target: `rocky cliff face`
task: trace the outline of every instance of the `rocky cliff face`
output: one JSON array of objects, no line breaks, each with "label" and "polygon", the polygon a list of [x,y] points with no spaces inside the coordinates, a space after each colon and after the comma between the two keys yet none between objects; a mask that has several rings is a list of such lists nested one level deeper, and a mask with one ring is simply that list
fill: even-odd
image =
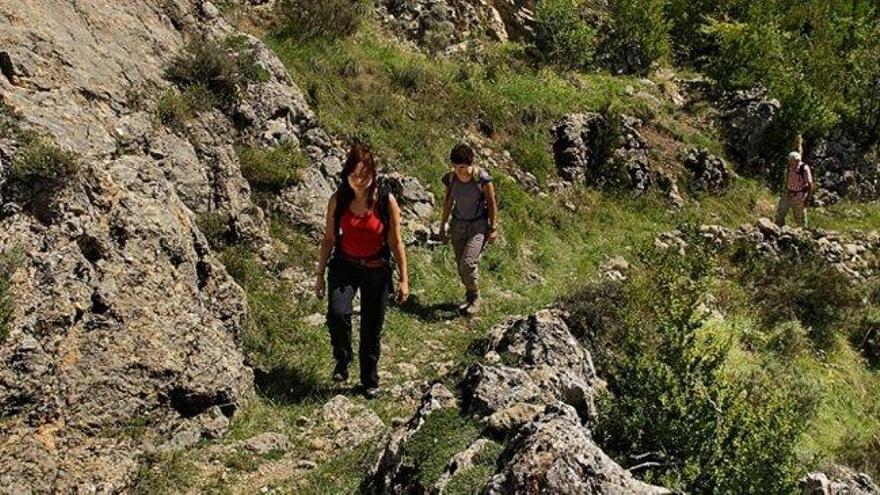
[{"label": "rocky cliff face", "polygon": [[[313,116],[278,60],[258,40],[244,36],[244,44],[268,76],[243,88],[240,100],[232,107],[203,111],[180,132],[158,124],[153,111],[160,93],[172,87],[163,76],[170,59],[195,37],[223,37],[234,33],[212,4],[185,0],[112,1],[104,0],[1,0],[0,5],[0,96],[4,105],[4,129],[16,128],[0,138],[0,254],[20,253],[21,260],[13,274],[13,311],[8,335],[0,347],[0,492],[115,492],[129,484],[136,472],[138,455],[146,451],[186,445],[224,432],[229,419],[253,394],[252,373],[235,344],[248,313],[245,295],[214,257],[196,222],[197,214],[211,211],[228,213],[230,232],[268,258],[272,253],[263,211],[251,203],[249,187],[239,171],[234,143],[270,144],[291,140],[305,147],[322,138],[308,153],[313,161],[340,154],[316,129]],[[81,171],[51,189],[35,190],[15,178],[14,165],[23,162],[23,135],[36,135],[51,148],[72,152]]]}]

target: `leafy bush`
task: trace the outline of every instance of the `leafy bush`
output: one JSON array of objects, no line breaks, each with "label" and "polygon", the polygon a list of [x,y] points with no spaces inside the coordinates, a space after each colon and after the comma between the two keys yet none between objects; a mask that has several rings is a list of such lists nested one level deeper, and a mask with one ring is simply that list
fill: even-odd
[{"label": "leafy bush", "polygon": [[314,41],[319,39],[332,40],[349,36],[356,32],[369,12],[369,2],[365,0],[283,0],[278,7],[280,15],[284,20],[282,31],[283,35],[301,41]]},{"label": "leafy bush", "polygon": [[597,31],[586,22],[582,15],[583,0],[543,0],[537,3],[535,10],[535,46],[544,60],[559,65],[574,68],[586,68],[592,66],[597,40]]},{"label": "leafy bush", "polygon": [[653,63],[667,59],[669,54],[669,28],[664,13],[664,0],[611,0],[609,4],[611,20],[609,30],[603,37],[601,49],[602,57],[613,70],[629,73],[646,73]]},{"label": "leafy bush", "polygon": [[255,147],[238,147],[238,155],[242,174],[252,187],[258,191],[277,191],[285,186],[298,180],[300,170],[308,166],[308,162],[306,158],[295,145],[285,144],[271,148]]},{"label": "leafy bush", "polygon": [[862,354],[867,360],[870,365],[875,368],[880,368],[880,309],[874,307],[865,312],[850,339],[852,343]]},{"label": "leafy bush", "polygon": [[[220,105],[228,105],[238,101],[241,88],[254,81],[263,81],[268,79],[269,73],[257,63],[255,52],[247,43],[247,38],[240,36],[231,36],[222,40],[200,37],[192,39],[183,50],[172,59],[165,72],[166,78],[184,88],[197,87],[205,88],[214,97],[209,100]],[[202,96],[205,92],[195,93]]]},{"label": "leafy bush", "polygon": [[727,365],[733,339],[707,325],[705,313],[700,307],[718,265],[709,255],[694,247],[685,257],[673,252],[648,249],[641,257],[649,271],[639,272],[624,284],[607,283],[596,285],[567,304],[573,328],[593,341],[593,349],[603,376],[607,379],[609,395],[600,399],[601,419],[595,434],[607,451],[620,460],[639,454],[637,471],[645,480],[694,493],[789,493],[796,488],[797,477],[794,447],[811,416],[812,406],[803,387],[779,387],[776,371],[762,368],[734,374]]},{"label": "leafy bush", "polygon": [[806,327],[810,339],[821,348],[826,349],[833,344],[834,337],[849,320],[850,312],[861,306],[862,289],[845,275],[825,262],[816,259],[814,255],[803,253],[799,256],[785,256],[773,261],[753,254],[748,247],[736,255],[742,260],[743,266],[739,274],[743,283],[751,289],[753,303],[766,324],[772,326],[792,320],[796,320]]},{"label": "leafy bush", "polygon": [[81,169],[78,157],[75,153],[63,150],[49,143],[43,138],[36,136],[29,136],[23,143],[21,148],[15,156],[10,166],[10,174],[13,179],[24,184],[38,184],[44,186],[57,186],[62,184],[64,180],[73,176]]}]

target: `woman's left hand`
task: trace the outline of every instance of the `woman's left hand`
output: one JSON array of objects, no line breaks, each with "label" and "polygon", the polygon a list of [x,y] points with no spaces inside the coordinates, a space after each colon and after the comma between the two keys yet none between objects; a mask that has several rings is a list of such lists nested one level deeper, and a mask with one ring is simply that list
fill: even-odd
[{"label": "woman's left hand", "polygon": [[406,302],[409,296],[409,285],[407,280],[399,281],[395,297],[397,303],[402,304]]},{"label": "woman's left hand", "polygon": [[487,237],[487,242],[489,243],[493,243],[497,240],[498,236],[498,232],[497,230],[493,230],[488,232]]}]

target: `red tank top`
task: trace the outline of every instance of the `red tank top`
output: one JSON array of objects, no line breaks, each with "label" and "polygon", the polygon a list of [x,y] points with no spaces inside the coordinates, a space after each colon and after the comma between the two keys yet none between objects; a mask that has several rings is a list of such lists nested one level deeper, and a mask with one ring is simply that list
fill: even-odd
[{"label": "red tank top", "polygon": [[340,220],[340,228],[342,232],[340,247],[343,254],[349,257],[360,258],[372,258],[377,256],[383,248],[385,241],[385,228],[377,212],[373,208],[363,215],[356,215],[347,207]]}]

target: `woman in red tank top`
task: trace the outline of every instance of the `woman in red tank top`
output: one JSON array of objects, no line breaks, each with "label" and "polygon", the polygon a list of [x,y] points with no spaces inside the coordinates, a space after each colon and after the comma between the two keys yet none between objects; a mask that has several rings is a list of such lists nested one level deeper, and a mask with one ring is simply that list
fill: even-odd
[{"label": "woman in red tank top", "polygon": [[361,299],[360,342],[359,350],[360,380],[363,392],[370,399],[379,393],[378,362],[381,348],[380,339],[388,299],[393,287],[391,279],[391,254],[397,267],[398,283],[396,298],[400,303],[405,302],[409,294],[407,263],[401,232],[400,209],[393,195],[381,196],[377,182],[376,166],[371,152],[363,145],[356,144],[351,149],[343,169],[339,188],[328,202],[325,231],[319,255],[315,291],[317,298],[323,298],[325,294],[325,269],[329,267],[327,324],[336,364],[333,373],[333,381],[342,382],[348,380],[348,367],[352,359],[351,337],[352,325],[352,301],[356,292],[360,291]]}]

